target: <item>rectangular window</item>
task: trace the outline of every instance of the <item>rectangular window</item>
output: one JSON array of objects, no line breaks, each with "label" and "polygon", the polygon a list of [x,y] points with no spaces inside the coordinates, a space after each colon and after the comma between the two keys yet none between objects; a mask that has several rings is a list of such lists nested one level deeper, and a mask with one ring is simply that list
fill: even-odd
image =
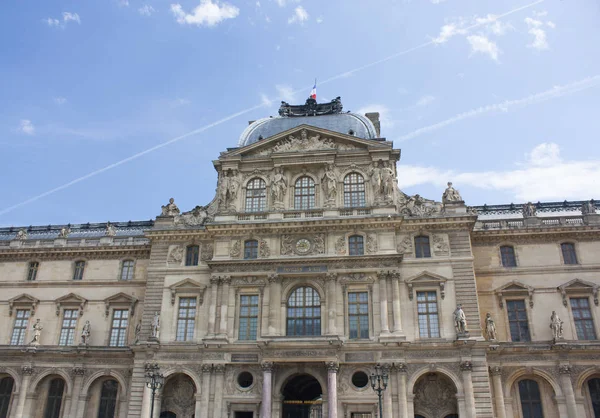
[{"label": "rectangular window", "polygon": [[28,272],[27,279],[28,281],[32,281],[36,280],[39,264],[38,262],[30,262],[28,268]]},{"label": "rectangular window", "polygon": [[132,280],[133,278],[134,266],[134,261],[132,260],[124,260],[122,263],[121,280]]},{"label": "rectangular window", "polygon": [[529,330],[525,300],[511,300],[506,302],[508,315],[511,338],[512,342],[526,342],[531,340]]},{"label": "rectangular window", "polygon": [[431,257],[430,245],[430,241],[428,236],[418,236],[414,238],[415,248],[415,254],[416,258],[427,258]]},{"label": "rectangular window", "polygon": [[24,345],[25,337],[27,329],[30,316],[30,310],[16,310],[16,317],[12,334],[11,339],[10,345]]},{"label": "rectangular window", "polygon": [[239,340],[256,340],[257,338],[258,319],[259,307],[259,299],[258,295],[241,295],[240,300],[240,313]]},{"label": "rectangular window", "polygon": [[591,312],[588,298],[571,298],[570,301],[578,340],[595,340],[596,336],[592,314]]},{"label": "rectangular window", "polygon": [[352,292],[348,294],[348,307],[349,329],[349,339],[369,339],[369,325],[368,302],[368,292]]},{"label": "rectangular window", "polygon": [[85,267],[85,261],[76,261],[75,264],[73,280],[82,280]]},{"label": "rectangular window", "polygon": [[197,302],[195,297],[183,297],[179,299],[178,317],[177,324],[176,341],[189,341],[193,339],[194,334],[196,310]]},{"label": "rectangular window", "polygon": [[115,309],[113,311],[113,315],[110,335],[109,346],[114,347],[122,347],[126,345],[127,341],[127,333],[129,314],[129,310],[121,310]]},{"label": "rectangular window", "polygon": [[74,341],[75,330],[78,316],[78,309],[65,309],[63,313],[63,317],[61,331],[59,341],[59,345],[62,346],[73,345]]},{"label": "rectangular window", "polygon": [[419,327],[419,333],[421,338],[439,338],[440,336],[437,300],[437,295],[435,291],[427,291],[425,292],[417,292],[417,307]]},{"label": "rectangular window", "polygon": [[185,265],[188,266],[194,266],[198,265],[199,259],[199,246],[195,245],[191,245],[187,247],[186,252],[186,261]]},{"label": "rectangular window", "polygon": [[258,241],[256,240],[249,240],[244,242],[244,259],[254,259],[258,258]]}]

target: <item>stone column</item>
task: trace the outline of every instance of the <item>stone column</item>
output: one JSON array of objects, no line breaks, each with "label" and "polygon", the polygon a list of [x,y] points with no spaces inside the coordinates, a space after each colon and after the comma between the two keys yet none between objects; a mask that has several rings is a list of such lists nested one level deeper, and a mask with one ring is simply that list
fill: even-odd
[{"label": "stone column", "polygon": [[271,410],[272,406],[272,374],[274,366],[273,362],[264,362],[260,365],[263,371],[263,381],[262,400],[261,407],[260,418],[272,418]]},{"label": "stone column", "polygon": [[574,393],[571,380],[571,366],[567,365],[560,365],[559,368],[561,387],[566,399],[567,412],[569,418],[578,418],[577,407]]},{"label": "stone column", "polygon": [[501,375],[502,371],[501,367],[497,366],[491,366],[490,369],[490,373],[492,376],[492,380],[494,396],[494,401],[496,412],[496,418],[506,418],[505,405],[504,395],[503,391]]},{"label": "stone column", "polygon": [[196,414],[197,417],[208,417],[209,406],[210,398],[210,390],[211,388],[210,383],[211,377],[212,365],[208,364],[202,364],[202,386],[200,415]]},{"label": "stone column", "polygon": [[194,413],[195,417],[201,417],[202,409],[202,393],[198,391],[197,392],[195,395],[195,406]]},{"label": "stone column", "polygon": [[393,315],[394,323],[393,330],[394,334],[403,334],[401,315],[400,292],[400,288],[399,284],[400,278],[400,272],[395,272],[391,275],[392,280],[393,296]]},{"label": "stone column", "polygon": [[153,412],[154,414],[152,418],[159,418],[161,413],[162,393],[162,387],[161,389],[157,389],[155,393],[154,404],[154,410]]},{"label": "stone column", "polygon": [[14,417],[17,418],[23,418],[26,401],[27,394],[29,387],[30,380],[34,370],[31,366],[22,366],[21,369],[22,378],[20,387],[19,388],[18,401],[17,399],[16,409]]},{"label": "stone column", "polygon": [[69,416],[78,418],[84,416],[86,404],[87,394],[81,393],[81,389],[83,381],[83,377],[85,373],[85,369],[81,367],[75,367],[70,371],[73,378],[72,401]]},{"label": "stone column", "polygon": [[476,413],[474,395],[472,379],[472,363],[469,361],[465,361],[460,364],[460,368],[462,372],[463,380],[464,393],[465,403],[465,418],[476,418]]},{"label": "stone column", "polygon": [[328,324],[327,335],[333,335],[337,334],[336,326],[335,322],[336,318],[336,287],[337,273],[328,273],[326,277],[327,285],[327,304],[328,320]]},{"label": "stone column", "polygon": [[279,323],[278,318],[281,313],[281,283],[280,278],[277,274],[273,274],[269,276],[270,290],[270,301],[269,316],[268,335],[273,336],[280,335]]},{"label": "stone column", "polygon": [[223,278],[222,283],[221,306],[220,329],[219,334],[225,336],[227,335],[228,305],[229,303],[229,291],[231,279],[228,276]]},{"label": "stone column", "polygon": [[213,335],[214,337],[215,331],[216,321],[217,299],[218,285],[220,281],[220,278],[214,276],[210,278],[211,288],[211,297],[209,313],[208,324],[208,335]]},{"label": "stone column", "polygon": [[393,416],[392,394],[393,394],[391,374],[391,364],[383,364],[382,366],[383,372],[387,373],[388,377],[388,385],[386,389],[383,393],[383,418],[392,418]]},{"label": "stone column", "polygon": [[337,398],[337,373],[339,369],[339,364],[336,362],[327,362],[326,365],[328,372],[328,418],[337,418],[338,403]]},{"label": "stone column", "polygon": [[387,272],[382,271],[378,273],[379,282],[380,300],[381,329],[381,334],[389,334],[388,318],[387,287]]},{"label": "stone column", "polygon": [[215,365],[213,369],[215,374],[215,391],[212,416],[214,418],[220,418],[226,416],[223,412],[223,405],[224,379],[225,365],[219,364],[220,365]]},{"label": "stone column", "polygon": [[271,309],[270,305],[271,297],[271,286],[267,283],[263,290],[262,306],[261,325],[260,330],[261,336],[265,336],[269,335],[269,314]]},{"label": "stone column", "polygon": [[397,379],[398,391],[399,417],[409,417],[408,408],[407,391],[406,387],[407,383],[407,368],[405,363],[395,364],[396,375]]},{"label": "stone column", "polygon": [[146,385],[144,381],[143,393],[142,402],[141,413],[141,417],[148,417],[150,416],[151,402],[151,391]]}]

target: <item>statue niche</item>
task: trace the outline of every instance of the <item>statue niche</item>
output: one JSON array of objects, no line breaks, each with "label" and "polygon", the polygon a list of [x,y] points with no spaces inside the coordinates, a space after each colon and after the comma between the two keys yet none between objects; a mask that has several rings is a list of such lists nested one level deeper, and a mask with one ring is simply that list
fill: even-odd
[{"label": "statue niche", "polygon": [[220,173],[220,180],[218,189],[219,201],[219,206],[222,211],[229,212],[235,212],[236,210],[237,196],[240,185],[240,180],[237,171],[231,170],[232,169]]}]

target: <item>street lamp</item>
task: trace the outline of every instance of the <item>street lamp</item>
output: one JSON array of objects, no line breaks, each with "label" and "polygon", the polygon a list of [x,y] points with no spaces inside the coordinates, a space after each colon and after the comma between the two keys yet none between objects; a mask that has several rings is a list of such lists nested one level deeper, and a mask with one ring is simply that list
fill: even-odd
[{"label": "street lamp", "polygon": [[379,418],[383,418],[382,411],[382,393],[386,390],[388,383],[389,375],[386,368],[381,366],[378,363],[375,367],[375,372],[371,374],[370,379],[373,390],[377,393],[379,401]]},{"label": "street lamp", "polygon": [[154,410],[155,392],[163,386],[164,382],[164,376],[160,373],[160,369],[158,364],[147,364],[146,367],[146,385],[151,391],[151,409],[150,418],[153,418],[154,414]]}]

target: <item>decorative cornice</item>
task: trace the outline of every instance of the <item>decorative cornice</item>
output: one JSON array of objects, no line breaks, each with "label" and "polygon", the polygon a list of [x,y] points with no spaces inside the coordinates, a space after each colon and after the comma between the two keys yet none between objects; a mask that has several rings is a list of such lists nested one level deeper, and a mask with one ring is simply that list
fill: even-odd
[{"label": "decorative cornice", "polygon": [[143,245],[119,246],[109,246],[111,245],[92,247],[57,247],[51,248],[47,247],[23,248],[6,248],[0,249],[0,261],[25,261],[33,259],[44,260],[73,260],[77,258],[92,259],[118,259],[126,257],[133,257],[137,259],[150,259],[150,244]]}]

